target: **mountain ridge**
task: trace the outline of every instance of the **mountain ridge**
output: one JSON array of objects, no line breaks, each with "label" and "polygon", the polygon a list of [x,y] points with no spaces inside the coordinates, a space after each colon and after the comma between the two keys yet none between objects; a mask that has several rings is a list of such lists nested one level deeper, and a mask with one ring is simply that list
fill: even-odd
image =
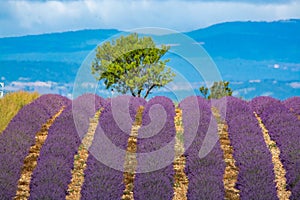
[{"label": "mountain ridge", "polygon": [[[238,81],[243,81],[243,85],[236,85],[234,89],[242,90],[246,88],[252,87],[248,80],[262,80],[254,86],[257,87],[263,87],[264,79],[268,84],[273,82],[268,80],[277,80],[281,83],[273,86],[276,87],[282,87],[282,90],[274,89],[274,97],[283,98],[293,95],[300,95],[300,90],[296,81],[300,79],[300,19],[291,19],[272,22],[227,22],[213,25],[206,28],[198,29],[190,32],[184,33],[202,45],[215,62],[221,74],[225,79],[233,82]],[[55,83],[52,87],[55,91],[48,88],[47,90],[38,89],[42,93],[52,91],[65,95],[70,93],[70,86],[75,79],[77,71],[83,61],[90,52],[100,43],[116,34],[122,33],[115,29],[90,29],[84,30],[14,37],[10,37],[0,38],[0,79],[11,90],[15,89],[36,90],[36,87],[16,87],[16,82],[35,81],[51,81]],[[184,70],[185,63],[181,62],[173,62],[175,69]],[[262,93],[260,88],[259,92],[252,92],[250,98]],[[169,37],[165,35],[160,36],[155,35],[154,39],[158,38]],[[291,83],[295,83],[291,89],[290,87]],[[279,94],[278,91],[288,91]],[[58,85],[61,89],[55,89]],[[294,94],[290,93],[294,90]]]}]

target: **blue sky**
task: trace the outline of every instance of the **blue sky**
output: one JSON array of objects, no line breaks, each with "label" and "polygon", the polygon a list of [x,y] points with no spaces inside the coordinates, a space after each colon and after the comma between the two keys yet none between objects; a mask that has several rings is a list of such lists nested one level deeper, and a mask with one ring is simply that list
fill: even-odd
[{"label": "blue sky", "polygon": [[231,21],[270,21],[293,18],[300,18],[300,0],[215,0],[211,1],[207,0],[108,0],[60,0],[55,1],[37,0],[32,1],[26,0],[5,0],[0,2],[0,37],[57,32],[84,29],[112,28],[124,30],[147,27],[159,27],[172,29],[178,31],[188,31],[209,26],[217,23]]}]

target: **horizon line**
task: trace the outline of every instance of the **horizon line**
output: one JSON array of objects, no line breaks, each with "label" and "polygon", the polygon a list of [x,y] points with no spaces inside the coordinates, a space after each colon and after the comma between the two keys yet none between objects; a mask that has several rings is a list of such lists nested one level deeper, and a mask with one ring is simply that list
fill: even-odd
[{"label": "horizon line", "polygon": [[[40,33],[26,34],[22,34],[18,35],[18,34],[6,36],[0,36],[0,39],[11,38],[17,38],[35,36],[48,35],[55,34],[59,34],[76,32],[85,31],[96,31],[100,30],[107,31],[115,31],[119,33],[122,32],[128,32],[131,30],[137,29],[138,28],[123,30],[116,28],[83,28],[81,29],[76,29],[60,31],[46,32]],[[281,22],[285,22],[300,21],[300,18],[289,18],[289,19],[269,20],[271,21],[263,20],[244,20],[228,21],[212,24],[208,26],[200,27],[199,28],[186,31],[180,31],[174,30],[175,32],[184,33],[189,33],[200,30],[206,29],[213,26],[222,24],[231,23],[268,23]],[[173,30],[171,29],[166,27],[164,28],[168,29]]]}]

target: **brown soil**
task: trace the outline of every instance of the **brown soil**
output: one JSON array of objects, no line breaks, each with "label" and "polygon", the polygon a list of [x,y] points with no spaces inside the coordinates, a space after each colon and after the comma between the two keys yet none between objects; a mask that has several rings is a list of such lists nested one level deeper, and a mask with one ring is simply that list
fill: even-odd
[{"label": "brown soil", "polygon": [[276,187],[277,189],[277,195],[280,200],[285,200],[290,198],[291,192],[286,189],[286,180],[285,176],[286,172],[281,161],[280,160],[279,155],[280,157],[280,149],[277,147],[276,142],[271,139],[269,134],[260,117],[254,111],[254,114],[258,121],[260,126],[261,127],[265,142],[269,149],[272,155],[272,161],[274,166],[273,171],[274,169]]},{"label": "brown soil", "polygon": [[187,200],[186,193],[187,195],[188,185],[188,180],[187,176],[184,171],[186,160],[184,154],[183,156],[184,151],[183,134],[184,132],[182,122],[182,110],[178,108],[176,110],[175,123],[176,131],[175,152],[175,159],[173,165],[175,173],[174,176],[174,187],[173,185],[174,193],[173,200]]},{"label": "brown soil", "polygon": [[132,127],[130,136],[128,140],[127,150],[126,153],[124,167],[124,177],[123,181],[125,185],[125,188],[123,192],[122,199],[123,200],[132,200],[134,199],[133,192],[135,173],[135,172],[137,164],[136,154],[137,148],[137,142],[138,130],[141,126],[142,120],[142,116],[144,108],[141,106],[138,110],[136,116],[135,122],[133,126]]},{"label": "brown soil", "polygon": [[37,165],[37,160],[39,156],[40,152],[41,149],[47,137],[49,129],[54,122],[57,117],[63,112],[64,108],[62,106],[61,110],[52,117],[44,124],[43,125],[40,131],[36,134],[35,138],[36,140],[34,145],[30,147],[29,153],[25,159],[24,158],[24,163],[19,181],[18,180],[18,185],[16,195],[14,198],[16,200],[25,200],[29,198],[30,194],[30,183],[32,175],[33,172]]},{"label": "brown soil", "polygon": [[212,108],[213,115],[214,115],[218,123],[218,130],[220,141],[221,148],[223,151],[223,157],[226,165],[223,178],[225,193],[225,199],[236,200],[240,199],[239,190],[235,188],[238,176],[238,171],[239,173],[237,166],[235,165],[235,161],[233,157],[233,148],[231,145],[228,133],[228,126],[226,122],[222,121],[218,110],[216,108]]},{"label": "brown soil", "polygon": [[98,123],[101,110],[97,111],[94,117],[95,118],[90,119],[90,123],[88,131],[84,137],[81,144],[78,149],[78,153],[74,156],[74,167],[72,171],[72,178],[70,183],[68,186],[68,195],[66,196],[66,200],[80,200],[81,196],[81,190],[84,180],[84,171],[86,168],[86,164],[88,156],[88,150],[90,147],[94,138],[94,136]]}]

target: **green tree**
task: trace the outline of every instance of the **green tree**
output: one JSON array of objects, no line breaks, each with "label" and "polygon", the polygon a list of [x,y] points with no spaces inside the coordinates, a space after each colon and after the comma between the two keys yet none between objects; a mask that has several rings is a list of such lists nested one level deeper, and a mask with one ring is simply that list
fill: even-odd
[{"label": "green tree", "polygon": [[134,96],[142,97],[146,98],[154,88],[159,88],[172,81],[175,74],[170,70],[172,69],[166,67],[166,63],[170,60],[161,60],[170,47],[163,45],[159,48],[155,44],[151,37],[145,37],[139,38],[138,34],[134,33],[127,36],[123,36],[111,42],[106,42],[97,48],[96,53],[96,57],[92,65],[92,74],[94,74],[97,80],[103,80],[107,89],[111,89],[123,94],[130,93]]},{"label": "green tree", "polygon": [[[232,90],[229,86],[229,82],[227,81],[220,81],[218,82],[214,82],[212,86],[208,89],[208,88],[203,86],[199,88],[199,89],[201,93],[204,97],[205,98],[207,97],[209,99],[217,99],[221,98],[225,96],[232,96]],[[210,92],[210,93],[208,97],[207,96],[209,90]]]},{"label": "green tree", "polygon": [[208,90],[208,88],[203,86],[199,88],[199,89],[201,93],[204,97],[205,98],[207,98]]}]

